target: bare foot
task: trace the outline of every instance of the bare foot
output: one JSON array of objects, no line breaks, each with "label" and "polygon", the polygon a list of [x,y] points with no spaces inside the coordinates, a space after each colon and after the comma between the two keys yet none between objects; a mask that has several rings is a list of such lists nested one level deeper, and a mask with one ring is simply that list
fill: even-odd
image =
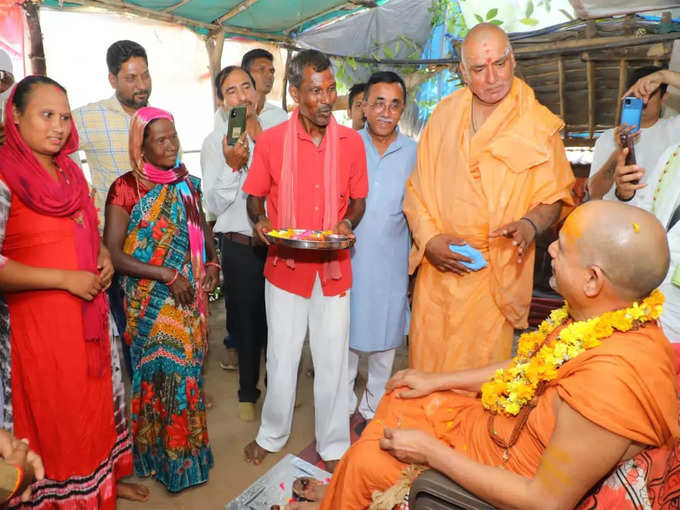
[{"label": "bare foot", "polygon": [[320,502],[323,498],[328,489],[328,485],[322,481],[309,477],[302,477],[295,480],[293,484],[293,494],[295,498],[303,501]]},{"label": "bare foot", "polygon": [[320,508],[321,502],[292,502],[286,505],[285,510],[316,510]]},{"label": "bare foot", "polygon": [[255,465],[259,465],[269,452],[258,445],[256,441],[251,441],[244,449],[244,460]]},{"label": "bare foot", "polygon": [[119,481],[117,484],[117,497],[134,501],[144,502],[148,501],[150,493],[150,489],[144,485],[140,484]]},{"label": "bare foot", "polygon": [[327,472],[333,473],[335,470],[340,460],[336,459],[337,460],[326,460],[324,461],[326,468]]}]

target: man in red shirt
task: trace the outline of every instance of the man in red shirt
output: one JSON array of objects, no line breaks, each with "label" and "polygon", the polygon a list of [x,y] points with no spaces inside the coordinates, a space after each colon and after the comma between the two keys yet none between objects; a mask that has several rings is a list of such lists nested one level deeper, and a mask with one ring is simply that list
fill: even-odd
[{"label": "man in red shirt", "polygon": [[[271,245],[269,249],[265,266],[265,297],[268,329],[267,368],[268,385],[262,413],[261,427],[255,440],[247,445],[244,452],[247,461],[258,465],[267,453],[281,450],[289,437],[292,422],[298,366],[308,327],[315,374],[314,390],[317,451],[330,471],[349,446],[348,391],[349,292],[352,282],[349,250],[326,252],[293,249]],[[290,120],[260,134],[243,191],[248,194],[247,207],[257,236],[269,245],[263,233],[272,229],[295,228],[315,230],[330,230],[351,236],[363,214],[368,187],[365,152],[362,140],[356,132],[337,124],[332,114],[332,108],[337,98],[336,85],[328,57],[314,49],[301,52],[292,60],[288,71],[289,91],[298,106]]]}]

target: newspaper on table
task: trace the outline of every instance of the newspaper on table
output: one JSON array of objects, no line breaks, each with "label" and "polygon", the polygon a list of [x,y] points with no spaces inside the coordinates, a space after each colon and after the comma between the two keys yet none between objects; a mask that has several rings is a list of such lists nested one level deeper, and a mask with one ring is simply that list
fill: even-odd
[{"label": "newspaper on table", "polygon": [[300,477],[311,477],[323,481],[330,479],[331,474],[291,454],[287,454],[284,458],[258,479],[240,495],[236,499],[225,505],[225,510],[270,510],[272,505],[279,505],[282,510],[292,496],[292,489],[294,480]]}]

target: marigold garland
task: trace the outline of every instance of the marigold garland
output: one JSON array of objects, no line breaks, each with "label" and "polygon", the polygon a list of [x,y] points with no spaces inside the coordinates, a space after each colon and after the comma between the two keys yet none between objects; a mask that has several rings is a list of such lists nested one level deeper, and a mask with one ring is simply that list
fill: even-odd
[{"label": "marigold garland", "polygon": [[601,344],[602,340],[612,335],[615,330],[622,332],[649,321],[658,319],[663,311],[664,295],[657,289],[640,303],[635,302],[631,307],[605,313],[601,316],[584,321],[574,322],[563,328],[556,339],[546,345],[546,338],[568,318],[568,302],[560,309],[553,310],[548,318],[542,322],[537,330],[521,335],[519,339],[518,352],[507,369],[497,369],[493,378],[482,385],[482,404],[488,410],[508,416],[516,416],[525,405],[534,397],[539,382],[553,380],[562,364],[584,352]]}]

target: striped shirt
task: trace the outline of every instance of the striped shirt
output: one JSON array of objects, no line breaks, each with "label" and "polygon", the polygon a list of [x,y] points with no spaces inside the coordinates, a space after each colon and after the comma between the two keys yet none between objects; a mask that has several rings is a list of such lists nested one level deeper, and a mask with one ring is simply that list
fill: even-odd
[{"label": "striped shirt", "polygon": [[73,111],[73,117],[80,139],[80,147],[86,154],[93,187],[95,191],[95,202],[98,212],[100,225],[103,229],[105,202],[109,188],[115,179],[131,170],[129,151],[129,128],[132,117],[124,110],[115,95],[110,98],[85,105]]}]

